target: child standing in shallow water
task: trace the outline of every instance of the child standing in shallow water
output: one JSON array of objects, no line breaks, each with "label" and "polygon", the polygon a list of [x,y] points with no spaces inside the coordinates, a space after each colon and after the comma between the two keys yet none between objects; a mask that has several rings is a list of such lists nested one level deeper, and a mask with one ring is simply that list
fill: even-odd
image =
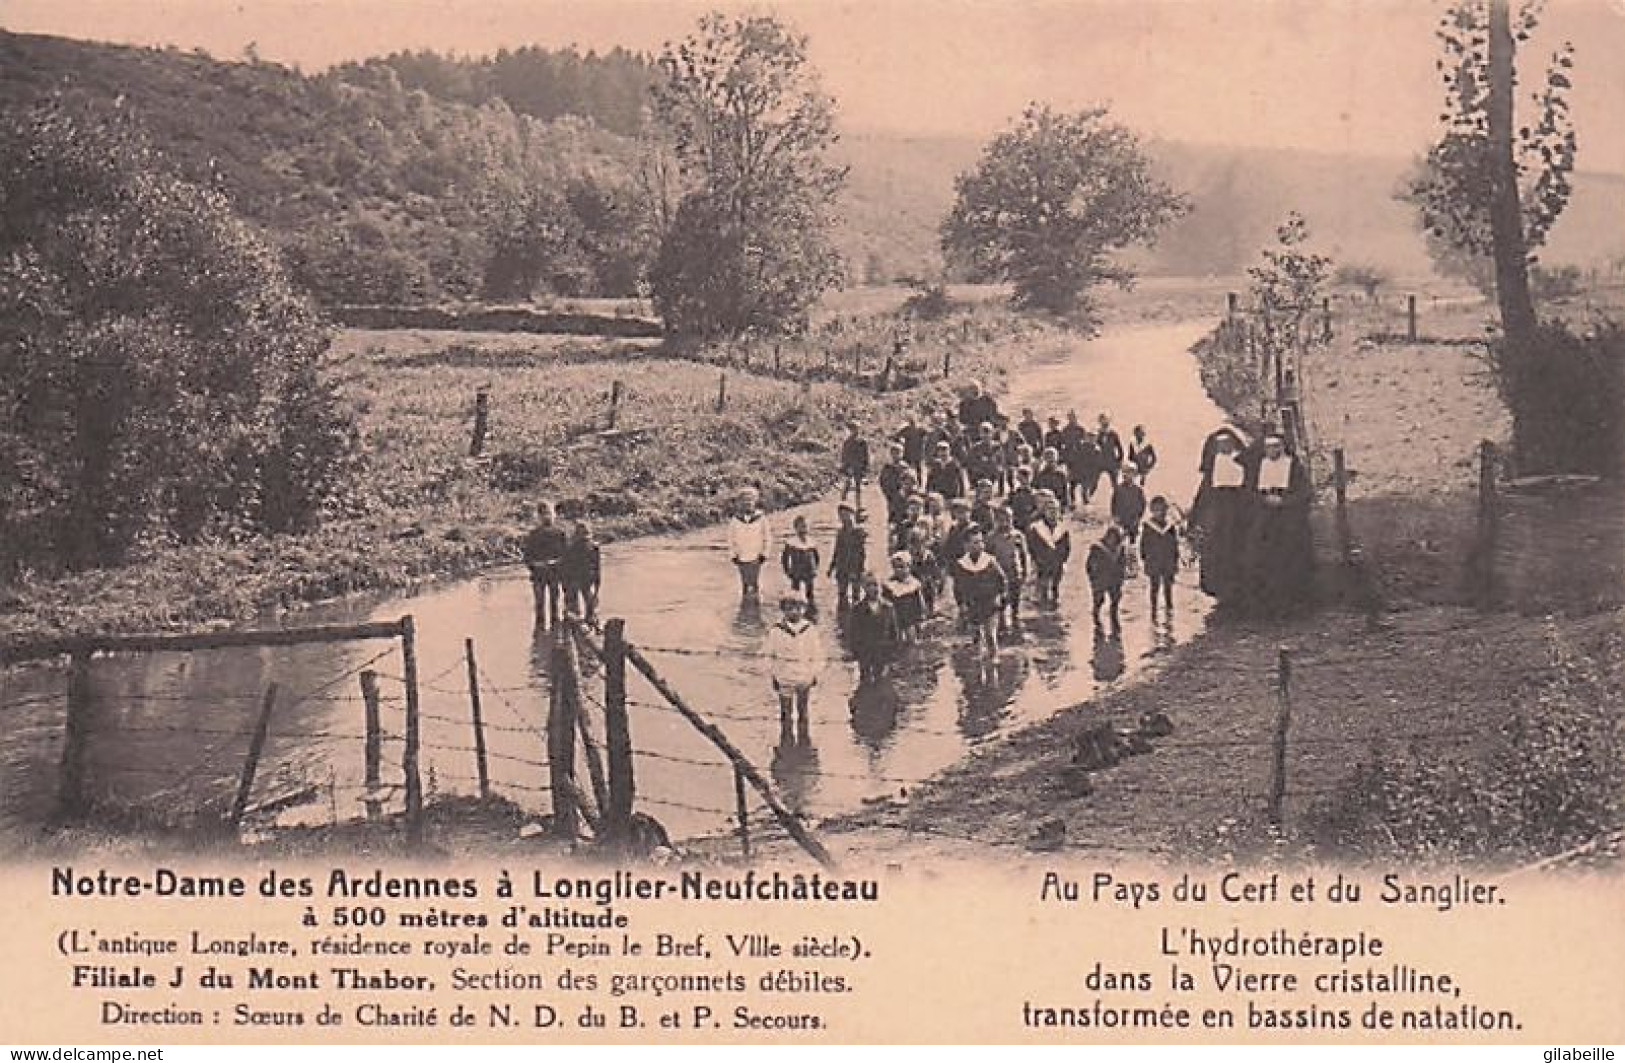
[{"label": "child standing in shallow water", "polygon": [[882,586],[882,594],[892,604],[898,640],[904,643],[912,642],[918,625],[928,613],[927,590],[912,570],[913,559],[907,550],[890,555],[891,575]]},{"label": "child standing in shallow water", "polygon": [[805,516],[796,516],[792,523],[792,531],[781,552],[781,564],[792,593],[804,594],[809,614],[816,611],[816,605],[814,584],[819,567],[819,550],[810,537]]},{"label": "child standing in shallow water", "polygon": [[781,599],[781,619],[768,630],[765,647],[771,681],[779,703],[782,741],[810,741],[810,694],[826,664],[822,640],[815,626],[805,615],[805,602],[799,597],[788,595]]},{"label": "child standing in shallow water", "polygon": [[860,582],[866,567],[867,532],[859,523],[856,509],[843,501],[838,507],[840,526],[837,532],[829,571],[837,583],[839,605],[843,607],[858,599]]},{"label": "child standing in shallow water", "polygon": [[1106,528],[1100,541],[1091,546],[1086,562],[1086,572],[1090,582],[1093,596],[1092,615],[1096,628],[1101,626],[1101,607],[1109,601],[1111,626],[1114,630],[1120,628],[1119,609],[1123,586],[1126,576],[1127,556],[1124,548],[1122,530],[1115,523]]},{"label": "child standing in shallow water", "polygon": [[1166,614],[1171,618],[1173,583],[1179,567],[1179,534],[1177,526],[1169,519],[1169,507],[1166,498],[1160,495],[1150,501],[1150,515],[1141,528],[1140,553],[1149,582],[1151,611],[1154,619],[1157,615],[1160,595]]},{"label": "child standing in shallow water", "polygon": [[580,519],[575,522],[574,531],[567,545],[563,565],[563,576],[568,610],[573,611],[590,623],[596,620],[601,581],[601,551],[587,519]]},{"label": "child standing in shallow water", "polygon": [[847,633],[853,653],[859,665],[859,682],[871,682],[881,677],[890,661],[897,641],[897,621],[894,607],[883,595],[880,581],[871,573],[865,573],[861,579],[861,597],[852,606],[847,619]]}]

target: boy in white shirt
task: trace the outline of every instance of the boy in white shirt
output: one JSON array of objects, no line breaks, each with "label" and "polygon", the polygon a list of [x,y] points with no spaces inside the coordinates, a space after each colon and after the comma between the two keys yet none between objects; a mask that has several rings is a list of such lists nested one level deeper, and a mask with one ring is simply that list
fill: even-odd
[{"label": "boy in white shirt", "polygon": [[731,559],[739,572],[742,597],[747,600],[759,597],[759,579],[762,566],[769,555],[772,536],[768,520],[761,510],[759,493],[754,489],[746,488],[740,495],[738,509],[728,525],[728,545]]}]

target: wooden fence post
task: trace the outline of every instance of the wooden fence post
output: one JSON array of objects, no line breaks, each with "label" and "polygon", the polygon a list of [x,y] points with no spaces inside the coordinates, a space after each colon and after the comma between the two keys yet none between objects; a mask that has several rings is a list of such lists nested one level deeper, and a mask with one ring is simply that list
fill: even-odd
[{"label": "wooden fence post", "polygon": [[550,689],[548,723],[548,755],[553,813],[553,832],[555,836],[573,840],[579,835],[580,812],[574,775],[577,702],[570,683],[569,629],[562,624],[555,630],[549,665]]},{"label": "wooden fence post", "polygon": [[77,650],[71,655],[67,689],[67,703],[63,745],[60,762],[57,804],[57,817],[66,822],[72,822],[83,816],[85,810],[84,787],[84,754],[89,735],[91,711],[90,668],[92,656],[89,650]]},{"label": "wooden fence post", "polygon": [[716,403],[716,408],[719,413],[726,408],[727,400],[727,374],[726,370],[722,370],[719,377],[718,393]]},{"label": "wooden fence post", "polygon": [[618,380],[613,380],[611,389],[608,416],[608,428],[612,430],[617,427],[619,406],[623,395],[623,383]]},{"label": "wooden fence post", "polygon": [[635,796],[634,760],[627,705],[625,623],[624,619],[610,619],[605,623],[603,640],[605,725],[609,779],[609,801],[604,815],[609,837],[613,839],[623,839],[629,836]]},{"label": "wooden fence post", "polygon": [[1226,296],[1226,315],[1227,321],[1234,323],[1237,316],[1239,308],[1239,295],[1235,292],[1228,292]]},{"label": "wooden fence post", "polygon": [[237,793],[230,812],[229,823],[234,827],[239,825],[247,805],[268,734],[269,726],[279,687],[273,681],[266,689],[241,773]]},{"label": "wooden fence post", "polygon": [[402,618],[400,632],[405,692],[405,726],[402,763],[405,789],[406,835],[408,846],[416,847],[422,842],[423,796],[419,762],[420,758],[420,703],[414,618],[410,615]]},{"label": "wooden fence post", "polygon": [[733,774],[738,824],[738,829],[743,855],[748,859],[751,855],[751,844],[748,817],[748,807],[746,797],[746,782],[742,773],[736,768]]},{"label": "wooden fence post", "polygon": [[1275,730],[1273,738],[1271,785],[1269,799],[1269,823],[1278,826],[1283,822],[1283,808],[1286,789],[1287,755],[1287,746],[1291,709],[1290,693],[1291,665],[1290,654],[1286,647],[1281,647],[1278,652],[1277,691],[1277,713]]},{"label": "wooden fence post", "polygon": [[483,453],[489,426],[489,412],[490,394],[488,385],[477,388],[475,399],[474,420],[470,450],[470,456],[480,457]]},{"label": "wooden fence post", "polygon": [[381,786],[382,735],[378,673],[371,668],[361,672],[359,678],[365,713],[364,764],[365,803],[368,820],[376,820],[381,816],[382,806],[377,796]]},{"label": "wooden fence post", "polygon": [[944,378],[950,377],[952,372],[952,349],[948,348],[944,352],[943,356],[942,371]]},{"label": "wooden fence post", "polygon": [[483,723],[478,671],[473,638],[465,638],[465,652],[478,784],[480,797],[485,800],[490,797],[488,758]]},{"label": "wooden fence post", "polygon": [[1336,507],[1335,512],[1335,523],[1341,559],[1346,566],[1351,561],[1351,532],[1347,507],[1347,478],[1345,452],[1341,446],[1333,449],[1333,480]]},{"label": "wooden fence post", "polygon": [[1333,338],[1333,330],[1330,297],[1326,295],[1322,301],[1323,342],[1330,343]]},{"label": "wooden fence post", "polygon": [[1418,329],[1417,298],[1415,294],[1408,294],[1407,299],[1407,340],[1413,343],[1417,341],[1419,336]]}]

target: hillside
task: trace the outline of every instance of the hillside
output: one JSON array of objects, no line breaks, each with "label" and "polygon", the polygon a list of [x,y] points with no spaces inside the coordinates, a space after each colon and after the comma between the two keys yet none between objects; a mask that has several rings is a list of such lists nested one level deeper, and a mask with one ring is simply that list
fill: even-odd
[{"label": "hillside", "polygon": [[[630,180],[631,141],[604,131],[588,118],[568,116],[548,123],[516,113],[498,100],[475,108],[406,90],[388,69],[348,71],[350,81],[333,76],[310,77],[268,62],[223,62],[173,49],[144,49],[0,32],[0,95],[17,111],[55,98],[64,107],[125,116],[180,176],[223,192],[238,212],[264,228],[284,253],[297,279],[330,302],[415,302],[483,293],[505,236],[529,227],[583,183],[617,207]],[[590,273],[596,262],[571,264],[579,273]],[[600,288],[590,276],[577,286]]]}]

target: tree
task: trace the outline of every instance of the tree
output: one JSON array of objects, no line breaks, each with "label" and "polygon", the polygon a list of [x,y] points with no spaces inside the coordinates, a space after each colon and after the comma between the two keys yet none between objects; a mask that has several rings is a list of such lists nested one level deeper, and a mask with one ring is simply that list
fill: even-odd
[{"label": "tree", "polygon": [[1135,243],[1152,241],[1162,227],[1189,209],[1186,198],[1156,178],[1135,134],[1108,120],[1104,107],[1067,115],[1034,102],[1015,126],[989,142],[976,169],[956,179],[957,199],[942,227],[942,246],[950,261],[966,263],[976,279],[1012,281],[1016,305],[1066,313],[1088,308],[1083,296],[1088,288],[1108,280],[1127,285],[1133,273],[1111,259],[1112,253]]},{"label": "tree", "polygon": [[1371,264],[1350,263],[1339,267],[1333,277],[1336,284],[1360,289],[1368,302],[1374,302],[1381,288],[1390,283],[1392,276],[1384,267]]},{"label": "tree", "polygon": [[293,292],[274,252],[213,193],[167,174],[164,163],[121,118],[103,119],[60,104],[0,119],[0,353],[0,537],[14,561],[57,562],[80,567],[117,561],[142,541],[297,529],[314,522],[342,487],[355,451],[355,430],[324,367],[329,338],[307,300]]},{"label": "tree", "polygon": [[835,140],[833,104],[807,60],[807,40],[770,15],[731,17],[713,13],[701,19],[696,33],[661,52],[653,113],[669,138],[685,187],[665,227],[650,281],[656,307],[674,332],[707,336],[752,330],[772,332],[802,328],[821,293],[839,283],[843,271],[831,239],[833,204],[845,181],[845,170],[826,161]]},{"label": "tree", "polygon": [[1447,107],[1440,117],[1446,129],[1400,194],[1416,206],[1436,262],[1457,275],[1473,276],[1475,261],[1491,263],[1503,329],[1509,337],[1527,336],[1536,321],[1528,280],[1531,250],[1540,247],[1570,198],[1577,145],[1566,96],[1573,64],[1573,47],[1566,43],[1551,56],[1542,87],[1533,96],[1536,120],[1517,127],[1514,111],[1515,53],[1518,43],[1528,41],[1538,25],[1540,3],[1524,3],[1514,24],[1507,0],[1458,0],[1443,17],[1438,33],[1446,54],[1438,63],[1447,93]]},{"label": "tree", "polygon": [[1324,338],[1324,333],[1314,327],[1313,316],[1323,297],[1323,289],[1332,267],[1330,258],[1306,250],[1310,234],[1306,220],[1294,211],[1277,230],[1277,246],[1262,251],[1263,263],[1249,268],[1249,303],[1257,324],[1260,343],[1275,372],[1274,389],[1277,402],[1284,396],[1284,367],[1300,354]]}]

